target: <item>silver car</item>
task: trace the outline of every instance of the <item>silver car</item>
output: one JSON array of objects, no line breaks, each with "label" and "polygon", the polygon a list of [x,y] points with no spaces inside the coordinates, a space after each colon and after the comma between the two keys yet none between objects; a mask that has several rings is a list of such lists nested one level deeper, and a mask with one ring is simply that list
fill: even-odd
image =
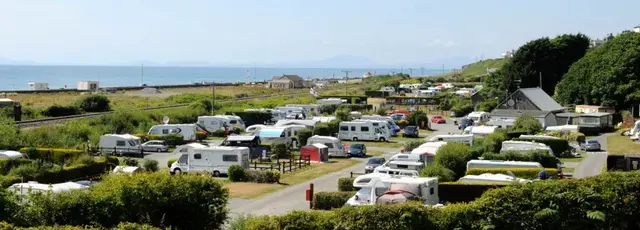
[{"label": "silver car", "polygon": [[597,151],[601,150],[601,148],[600,143],[596,140],[586,140],[584,143],[580,144],[580,148],[586,151]]},{"label": "silver car", "polygon": [[151,140],[153,141],[149,141],[142,144],[142,148],[144,151],[159,152],[167,152],[169,148],[168,144],[164,141],[158,140]]}]

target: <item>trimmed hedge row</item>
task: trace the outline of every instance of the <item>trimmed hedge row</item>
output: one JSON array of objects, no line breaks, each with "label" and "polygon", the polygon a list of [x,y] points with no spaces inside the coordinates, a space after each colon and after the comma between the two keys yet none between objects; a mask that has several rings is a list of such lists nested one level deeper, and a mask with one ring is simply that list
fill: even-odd
[{"label": "trimmed hedge row", "polygon": [[566,153],[570,151],[570,147],[568,141],[563,139],[546,139],[524,138],[514,138],[513,141],[526,141],[533,142],[542,143],[548,146],[549,146],[556,156],[561,156]]},{"label": "trimmed hedge row", "polygon": [[31,164],[33,161],[29,159],[23,159],[19,158],[21,159],[0,159],[0,175],[6,175],[12,169],[21,165]]},{"label": "trimmed hedge row", "polygon": [[368,91],[364,91],[364,94],[370,98],[384,98],[390,96],[390,92],[386,91],[372,90],[366,90]]},{"label": "trimmed hedge row", "polygon": [[[68,225],[51,227],[52,226],[46,226],[28,227],[30,228],[16,226],[10,223],[4,222],[0,222],[0,229],[7,230],[104,230],[104,228],[93,227],[75,226]],[[112,230],[161,230],[161,229],[149,225],[143,224],[125,222],[121,222]]]},{"label": "trimmed hedge row", "polygon": [[497,188],[501,188],[507,185],[501,184],[490,184],[472,183],[450,182],[441,182],[438,186],[438,194],[440,203],[450,203],[469,202],[473,201],[482,196],[487,190]]},{"label": "trimmed hedge row", "polygon": [[[520,178],[529,179],[533,179],[537,178],[537,176],[541,169],[534,168],[528,169],[530,168],[488,168],[484,169],[471,169],[466,172],[466,175],[480,175],[485,173],[498,174],[507,174],[510,170],[516,177]],[[554,168],[545,168],[544,170],[546,171],[548,176],[549,176],[553,179],[559,179],[558,170]]]},{"label": "trimmed hedge row", "polygon": [[57,164],[61,164],[66,161],[75,159],[80,156],[87,154],[83,150],[71,149],[44,148],[40,148],[24,147],[19,150],[20,153],[26,154],[29,159],[39,159],[52,162]]},{"label": "trimmed hedge row", "polygon": [[558,163],[561,161],[553,155],[549,153],[545,150],[534,150],[536,151],[531,151],[525,154],[519,152],[511,151],[506,152],[502,153],[486,153],[482,155],[483,159],[488,160],[495,160],[516,161],[539,162],[543,167],[548,168],[557,168]]},{"label": "trimmed hedge row", "polygon": [[37,181],[41,183],[60,183],[88,177],[98,176],[106,172],[110,172],[113,168],[119,164],[119,160],[113,157],[97,159],[93,164],[82,164],[65,167],[58,171],[47,171],[35,177],[28,177],[23,179],[16,176],[0,176],[0,185],[4,188],[16,183],[23,181]]},{"label": "trimmed hedge row", "polygon": [[357,191],[358,189],[354,187],[353,188],[353,183],[355,179],[356,178],[339,178],[338,181],[338,191]]},{"label": "trimmed hedge row", "polygon": [[278,183],[280,179],[281,175],[280,171],[275,170],[271,171],[271,170],[258,171],[252,170],[248,170],[237,165],[235,165],[230,167],[228,171],[228,175],[229,181],[236,182],[245,182],[268,183]]},{"label": "trimmed hedge row", "polygon": [[373,109],[373,105],[369,104],[331,104],[329,105],[322,105],[319,110],[323,113],[335,114],[334,113],[339,109],[345,109],[349,111],[368,111]]},{"label": "trimmed hedge row", "polygon": [[314,194],[313,201],[313,209],[318,210],[330,210],[336,208],[343,207],[347,200],[355,195],[356,191],[346,191],[342,192],[319,192]]}]

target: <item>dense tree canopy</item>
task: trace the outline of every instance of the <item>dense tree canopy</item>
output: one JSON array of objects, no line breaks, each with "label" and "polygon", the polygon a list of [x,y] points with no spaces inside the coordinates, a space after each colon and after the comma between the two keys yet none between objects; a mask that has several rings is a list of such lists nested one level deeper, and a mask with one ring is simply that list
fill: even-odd
[{"label": "dense tree canopy", "polygon": [[626,109],[631,105],[640,102],[640,33],[626,32],[617,36],[613,39],[603,45],[592,50],[584,57],[572,65],[561,82],[557,85],[556,90],[555,98],[563,104],[583,104],[611,106],[620,109]]}]

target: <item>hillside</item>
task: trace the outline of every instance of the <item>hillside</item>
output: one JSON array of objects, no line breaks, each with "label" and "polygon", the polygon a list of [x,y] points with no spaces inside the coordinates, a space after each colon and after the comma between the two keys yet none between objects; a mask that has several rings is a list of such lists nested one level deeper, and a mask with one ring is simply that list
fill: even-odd
[{"label": "hillside", "polygon": [[456,72],[451,71],[445,74],[437,75],[432,77],[440,77],[449,78],[454,77],[455,72],[455,77],[460,78],[455,80],[474,81],[479,81],[481,76],[486,74],[488,69],[499,69],[503,67],[507,63],[508,59],[504,58],[498,58],[496,59],[489,59],[469,64],[462,66],[461,70],[456,70]]}]

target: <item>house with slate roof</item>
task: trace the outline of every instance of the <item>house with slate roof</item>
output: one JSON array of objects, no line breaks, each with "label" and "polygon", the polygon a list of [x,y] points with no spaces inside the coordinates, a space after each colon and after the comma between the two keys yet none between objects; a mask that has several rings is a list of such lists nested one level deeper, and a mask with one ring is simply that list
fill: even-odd
[{"label": "house with slate roof", "polygon": [[567,108],[563,107],[540,88],[521,88],[513,93],[505,100],[498,104],[498,105],[491,113],[491,120],[488,125],[498,125],[503,127],[512,125],[513,121],[523,114],[526,114],[537,118],[544,127],[551,126],[555,126],[558,124],[556,115],[567,111]]}]

